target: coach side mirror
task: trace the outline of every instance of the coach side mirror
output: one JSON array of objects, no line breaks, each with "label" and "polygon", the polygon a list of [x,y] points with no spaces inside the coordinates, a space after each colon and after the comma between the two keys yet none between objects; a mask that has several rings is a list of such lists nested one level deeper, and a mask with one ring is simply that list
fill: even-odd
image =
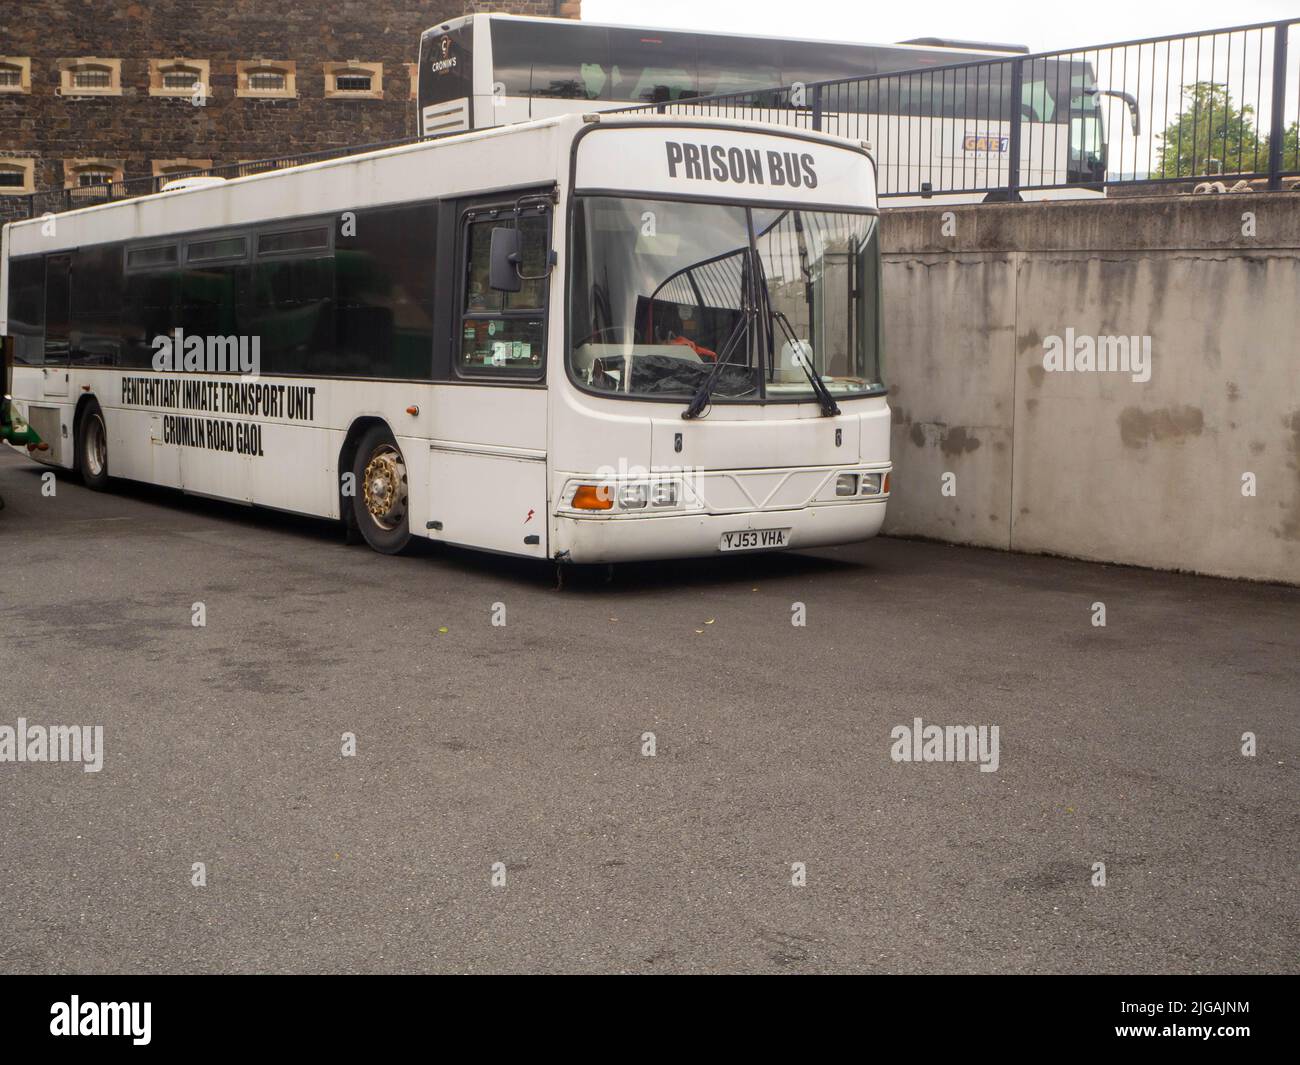
[{"label": "coach side mirror", "polygon": [[489,285],[492,290],[503,292],[519,292],[523,286],[518,267],[520,260],[520,241],[518,228],[494,227],[491,232],[489,266]]},{"label": "coach side mirror", "polygon": [[1086,95],[1103,95],[1115,97],[1124,102],[1129,111],[1132,136],[1139,136],[1141,131],[1140,108],[1137,98],[1131,94],[1120,90],[1102,89],[1094,87],[1084,89]]}]

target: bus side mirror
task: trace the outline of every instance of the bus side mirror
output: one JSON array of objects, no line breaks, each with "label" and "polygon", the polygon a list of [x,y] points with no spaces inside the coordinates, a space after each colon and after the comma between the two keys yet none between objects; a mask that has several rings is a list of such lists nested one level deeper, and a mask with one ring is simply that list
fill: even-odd
[{"label": "bus side mirror", "polygon": [[1104,95],[1118,98],[1125,103],[1129,112],[1132,135],[1136,137],[1140,135],[1141,125],[1139,104],[1137,98],[1131,94],[1121,90],[1103,89],[1093,87],[1084,90],[1087,95]]},{"label": "bus side mirror", "polygon": [[492,290],[503,292],[519,292],[522,287],[522,280],[518,271],[520,244],[518,228],[494,227],[491,231],[489,265],[489,285]]}]

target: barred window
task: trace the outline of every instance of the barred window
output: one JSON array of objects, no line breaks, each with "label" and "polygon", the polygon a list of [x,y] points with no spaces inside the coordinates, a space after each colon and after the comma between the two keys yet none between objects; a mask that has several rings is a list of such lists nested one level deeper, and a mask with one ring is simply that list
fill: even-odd
[{"label": "barred window", "polygon": [[[121,96],[121,60],[90,56],[58,60],[60,76],[60,92],[65,95],[110,96]],[[23,81],[30,83],[30,77],[26,76]]]},{"label": "barred window", "polygon": [[260,57],[247,61],[236,62],[237,78],[236,96],[262,98],[296,98],[296,63],[290,60],[265,59]]},{"label": "barred window", "polygon": [[341,99],[354,98],[383,99],[383,63],[364,62],[358,59],[350,59],[345,61],[325,63],[323,67],[326,98]]},{"label": "barred window", "polygon": [[88,67],[73,71],[72,78],[73,87],[80,89],[107,89],[112,87],[111,73],[108,69]]},{"label": "barred window", "polygon": [[259,71],[250,75],[249,80],[250,88],[257,91],[282,91],[285,87],[285,78],[282,73],[274,71]]},{"label": "barred window", "polygon": [[182,70],[167,71],[163,75],[163,86],[168,89],[191,89],[198,80],[198,71]]}]

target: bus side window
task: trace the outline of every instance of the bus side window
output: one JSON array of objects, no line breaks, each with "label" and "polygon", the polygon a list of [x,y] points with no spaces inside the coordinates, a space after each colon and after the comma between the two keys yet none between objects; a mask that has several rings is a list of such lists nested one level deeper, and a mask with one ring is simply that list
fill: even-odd
[{"label": "bus side window", "polygon": [[361,210],[349,225],[340,226],[335,233],[335,295],[337,302],[335,350],[327,362],[327,373],[425,381],[432,373],[435,262],[437,207],[432,202]]},{"label": "bus side window", "polygon": [[628,28],[610,28],[609,33],[611,76],[610,99],[647,103],[667,102],[699,96],[697,41],[693,34],[668,31],[646,31]]},{"label": "bus side window", "polygon": [[609,46],[607,30],[603,27],[569,23],[550,25],[539,22],[515,22],[503,19],[491,19],[491,28],[494,81],[503,85],[506,96],[596,100],[604,99],[609,80]]},{"label": "bus side window", "polygon": [[9,331],[16,339],[14,350],[15,365],[43,365],[45,360],[44,342],[45,320],[45,270],[44,257],[37,256],[9,260]]},{"label": "bus side window", "polygon": [[[516,219],[512,211],[490,213],[467,224],[464,244],[466,260],[457,370],[462,374],[536,378],[541,376],[545,341],[545,313],[550,215],[527,214]],[[519,292],[505,293],[492,290],[489,284],[491,231],[494,227],[514,225],[520,230],[520,273],[524,278]]]}]

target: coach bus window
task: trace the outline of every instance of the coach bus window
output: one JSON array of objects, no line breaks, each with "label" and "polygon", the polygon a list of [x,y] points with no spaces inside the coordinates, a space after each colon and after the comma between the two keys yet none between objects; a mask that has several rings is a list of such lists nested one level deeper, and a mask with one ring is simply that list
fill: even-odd
[{"label": "coach bus window", "polygon": [[45,258],[44,359],[46,365],[66,366],[68,361],[70,326],[70,278],[71,254],[50,255]]},{"label": "coach bus window", "polygon": [[320,359],[329,360],[334,350],[334,262],[327,252],[313,252],[301,257],[259,258],[254,265],[252,275],[251,315],[246,332],[260,337],[261,366],[266,373],[314,375]]},{"label": "coach bus window", "polygon": [[11,259],[9,265],[9,333],[15,337],[14,358],[16,364],[34,366],[44,364],[44,304],[45,264],[41,255],[27,258]]},{"label": "coach bus window", "polygon": [[[180,272],[177,266],[160,263],[159,268],[139,271],[127,270],[123,303],[123,346],[119,364],[133,368],[145,368],[151,365],[154,352],[153,341],[158,336],[170,335],[175,327],[181,324],[176,313],[180,283]],[[139,262],[153,256],[140,256],[135,260]],[[128,268],[131,262],[131,253],[128,253]]]},{"label": "coach bus window", "polygon": [[1053,120],[1055,112],[1055,100],[1051,93],[1045,80],[1024,80],[1022,87],[1022,104],[1021,111],[1022,117],[1041,122],[1049,122]]},{"label": "coach bus window", "polygon": [[242,236],[218,238],[192,242],[187,245],[186,261],[190,263],[215,261],[219,260],[246,257],[248,248],[248,238]]},{"label": "coach bus window", "polygon": [[329,234],[327,227],[315,227],[259,234],[257,244],[258,255],[283,254],[328,249]]},{"label": "coach bus window", "polygon": [[608,98],[604,94],[608,84],[609,60],[608,34],[604,28],[570,23],[556,25],[534,22],[518,22],[506,19],[492,19],[491,24],[493,65],[496,80],[504,86],[505,95],[595,100]]},{"label": "coach bus window", "polygon": [[[526,213],[516,221],[512,212],[489,212],[467,226],[466,245],[467,253],[465,297],[458,365],[462,373],[540,377],[544,351],[544,311],[549,243],[549,217]],[[489,288],[490,245],[492,228],[517,224],[520,234],[520,274],[525,277],[519,292],[506,294]]]},{"label": "coach bus window", "polygon": [[878,72],[878,60],[867,54],[869,50],[865,48],[806,41],[786,41],[780,43],[782,74],[778,84],[788,85],[798,82],[806,83],[837,79],[862,77]]},{"label": "coach bus window", "polygon": [[723,37],[702,35],[697,38],[697,62],[699,77],[698,91],[701,96],[769,89],[782,84],[780,56],[776,52],[776,42],[727,36]]},{"label": "coach bus window", "polygon": [[695,36],[690,34],[634,29],[610,29],[611,99],[650,103],[666,102],[689,98],[699,95]]},{"label": "coach bus window", "polygon": [[70,329],[70,360],[73,365],[111,366],[116,364],[122,333],[123,261],[121,245],[100,245],[80,249],[74,254],[71,274]]},{"label": "coach bus window", "polygon": [[398,379],[429,379],[432,367],[434,250],[436,246],[436,205],[429,203],[358,211],[353,222],[336,227],[334,268],[337,309],[334,353],[320,356],[320,373]]},{"label": "coach bus window", "polygon": [[127,252],[127,270],[163,268],[176,265],[178,261],[178,248],[173,244],[149,247],[135,248]]},{"label": "coach bus window", "polygon": [[[248,287],[248,267],[240,262],[198,267],[186,267],[181,276],[181,325],[185,334],[209,337],[237,335],[245,331],[240,320],[240,307]],[[262,369],[270,369],[265,360],[264,348]]]}]

